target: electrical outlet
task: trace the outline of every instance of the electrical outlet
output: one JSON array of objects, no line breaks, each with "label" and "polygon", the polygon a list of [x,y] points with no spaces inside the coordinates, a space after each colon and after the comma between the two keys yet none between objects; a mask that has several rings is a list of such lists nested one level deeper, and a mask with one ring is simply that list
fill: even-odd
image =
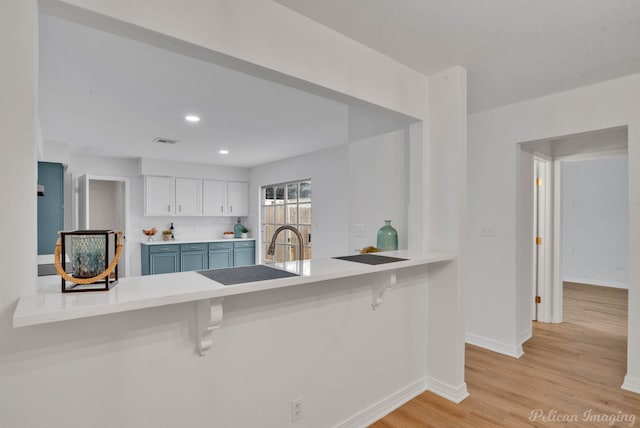
[{"label": "electrical outlet", "polygon": [[296,399],[291,402],[291,421],[294,422],[301,419],[302,418],[303,406],[303,398],[301,397]]},{"label": "electrical outlet", "polygon": [[355,224],[354,227],[354,237],[364,237],[365,233],[365,225],[363,224]]}]

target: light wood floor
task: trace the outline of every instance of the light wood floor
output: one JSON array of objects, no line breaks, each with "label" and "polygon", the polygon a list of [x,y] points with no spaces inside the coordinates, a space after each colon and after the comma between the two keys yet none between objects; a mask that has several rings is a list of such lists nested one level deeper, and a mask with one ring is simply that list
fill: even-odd
[{"label": "light wood floor", "polygon": [[[457,405],[429,392],[420,395],[374,424],[372,428],[455,427],[602,427],[615,426],[619,427],[640,426],[640,395],[619,389],[626,372],[627,290],[565,283],[564,290],[564,322],[560,324],[534,323],[532,338],[524,344],[525,355],[518,360],[470,345],[466,345],[466,380],[470,397]],[[541,409],[544,415],[565,415],[578,421],[568,423],[537,420],[532,422],[528,418],[534,409]],[[584,420],[585,414],[591,408],[591,414],[610,418],[618,415],[635,416],[635,424],[628,419],[610,424],[609,420]]]}]

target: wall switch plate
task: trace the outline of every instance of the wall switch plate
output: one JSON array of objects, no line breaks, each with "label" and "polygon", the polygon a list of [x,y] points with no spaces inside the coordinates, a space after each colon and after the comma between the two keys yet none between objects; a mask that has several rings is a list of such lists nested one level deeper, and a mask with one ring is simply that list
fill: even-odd
[{"label": "wall switch plate", "polygon": [[303,398],[301,397],[296,399],[291,402],[291,422],[294,422],[301,419],[302,418],[303,404]]},{"label": "wall switch plate", "polygon": [[364,237],[365,231],[365,225],[363,224],[355,224],[354,227],[354,237]]},{"label": "wall switch plate", "polygon": [[494,235],[494,226],[492,225],[486,225],[481,227],[481,236],[484,237],[493,237]]}]

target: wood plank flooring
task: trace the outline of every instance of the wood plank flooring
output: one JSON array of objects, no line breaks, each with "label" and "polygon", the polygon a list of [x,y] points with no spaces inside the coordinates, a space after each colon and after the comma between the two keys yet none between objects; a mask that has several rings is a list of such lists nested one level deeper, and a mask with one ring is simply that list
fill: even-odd
[{"label": "wood plank flooring", "polygon": [[[532,338],[524,344],[525,355],[518,360],[470,345],[466,346],[466,380],[470,397],[457,405],[429,392],[424,393],[372,425],[374,428],[470,427],[621,427],[640,426],[640,395],[620,389],[626,370],[627,306],[627,290],[565,283],[564,290],[564,322],[560,324],[534,323]],[[537,408],[547,420],[529,418]]]}]

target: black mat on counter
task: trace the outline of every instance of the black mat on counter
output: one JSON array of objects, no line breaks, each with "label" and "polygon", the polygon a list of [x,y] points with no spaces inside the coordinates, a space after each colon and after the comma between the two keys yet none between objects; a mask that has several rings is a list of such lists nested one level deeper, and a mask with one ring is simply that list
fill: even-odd
[{"label": "black mat on counter", "polygon": [[236,284],[260,281],[298,276],[297,274],[261,265],[252,266],[216,269],[196,272],[206,277],[224,285],[232,285]]},{"label": "black mat on counter", "polygon": [[367,264],[372,265],[376,265],[395,262],[409,260],[407,259],[387,256],[367,254],[362,254],[360,255],[345,256],[339,257],[333,257],[336,259]]}]

